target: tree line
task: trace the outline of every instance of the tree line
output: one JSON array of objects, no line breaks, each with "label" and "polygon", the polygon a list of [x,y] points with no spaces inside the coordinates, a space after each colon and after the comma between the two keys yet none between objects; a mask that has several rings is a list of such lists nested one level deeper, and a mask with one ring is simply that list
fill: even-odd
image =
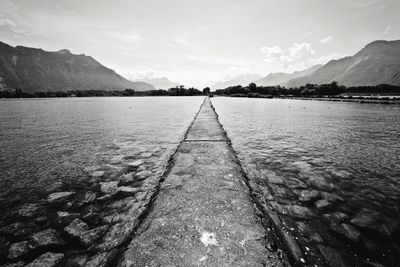
[{"label": "tree line", "polygon": [[255,97],[265,97],[286,96],[337,96],[343,94],[400,94],[400,87],[398,86],[384,84],[375,86],[355,86],[351,87],[339,86],[337,82],[331,82],[333,83],[320,85],[314,84],[307,84],[303,86],[292,88],[287,88],[280,86],[258,86],[254,83],[251,83],[247,86],[233,86],[223,89],[219,89],[215,91],[216,95],[240,96]]},{"label": "tree line", "polygon": [[176,86],[178,87],[171,88],[167,90],[159,89],[161,90],[139,91],[135,91],[134,89],[116,90],[111,91],[99,90],[75,90],[50,92],[37,92],[31,93],[25,92],[21,89],[9,90],[4,90],[0,91],[0,98],[35,98],[58,97],[84,97],[117,96],[189,96],[202,95],[203,92],[193,87],[187,88],[183,86]]}]

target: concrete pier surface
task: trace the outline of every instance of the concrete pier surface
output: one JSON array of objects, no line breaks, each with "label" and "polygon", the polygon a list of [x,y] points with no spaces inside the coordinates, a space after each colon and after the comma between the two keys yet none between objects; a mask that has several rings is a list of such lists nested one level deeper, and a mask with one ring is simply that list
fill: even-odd
[{"label": "concrete pier surface", "polygon": [[234,153],[229,144],[208,97],[202,105],[185,138],[173,158],[173,163],[147,216],[137,230],[135,235],[120,259],[119,266],[286,266],[285,262],[280,258],[275,250],[273,234],[264,227],[262,219],[258,216],[259,212],[252,201],[249,190],[246,186],[240,167],[236,161]]}]

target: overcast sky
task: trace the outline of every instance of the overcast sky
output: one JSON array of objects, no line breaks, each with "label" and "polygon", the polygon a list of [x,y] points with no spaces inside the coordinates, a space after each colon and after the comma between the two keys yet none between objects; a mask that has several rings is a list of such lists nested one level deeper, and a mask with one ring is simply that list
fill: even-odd
[{"label": "overcast sky", "polygon": [[42,48],[46,50],[55,51],[65,48],[76,54],[87,54],[126,77],[132,79],[147,76],[166,76],[171,80],[200,87],[211,85],[217,81],[227,79],[241,73],[258,73],[264,76],[271,72],[300,70],[318,63],[325,63],[330,59],[354,54],[369,42],[379,39],[393,40],[400,39],[400,0],[221,0],[145,0],[141,1],[125,0],[112,1],[106,0],[0,0],[0,40],[14,46],[21,45]]}]

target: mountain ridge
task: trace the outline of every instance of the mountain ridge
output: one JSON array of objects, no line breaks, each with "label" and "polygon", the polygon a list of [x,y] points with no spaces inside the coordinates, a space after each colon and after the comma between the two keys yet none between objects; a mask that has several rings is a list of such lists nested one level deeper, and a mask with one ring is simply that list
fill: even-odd
[{"label": "mountain ridge", "polygon": [[211,89],[219,89],[226,88],[230,86],[237,86],[235,85],[247,86],[248,84],[253,82],[261,78],[261,75],[257,73],[242,73],[244,74],[240,74],[231,79],[225,81],[221,81],[216,83],[212,86],[211,85]]},{"label": "mountain ridge", "polygon": [[264,77],[254,82],[255,83],[259,86],[275,86],[279,85],[284,86],[289,80],[306,76],[313,73],[323,65],[319,64],[318,64],[304,70],[298,71],[296,71],[292,73],[285,73],[281,72],[275,73],[271,73]]},{"label": "mountain ridge", "polygon": [[329,83],[335,81],[342,85],[349,86],[373,86],[383,84],[400,85],[400,40],[387,41],[383,40],[377,40],[368,44],[354,55],[330,61],[310,75],[288,81],[286,86],[291,87],[296,87],[304,85],[308,83],[317,84]]},{"label": "mountain ridge", "polygon": [[152,78],[146,77],[147,78],[137,79],[133,80],[133,82],[144,82],[152,85],[157,89],[162,89],[167,90],[165,89],[173,88],[180,85],[179,83],[171,81],[166,77],[156,77]]},{"label": "mountain ridge", "polygon": [[3,42],[0,42],[0,90],[13,89],[20,89],[25,92],[30,93],[42,91],[58,91],[81,90],[102,90],[109,91],[116,90],[133,89],[138,91],[151,90],[156,89],[152,85],[142,82],[132,82],[119,75],[115,71],[104,66],[92,57],[82,54],[79,55],[71,53],[68,49],[62,49],[58,51],[46,51],[40,48],[36,48],[21,46],[13,47]]}]

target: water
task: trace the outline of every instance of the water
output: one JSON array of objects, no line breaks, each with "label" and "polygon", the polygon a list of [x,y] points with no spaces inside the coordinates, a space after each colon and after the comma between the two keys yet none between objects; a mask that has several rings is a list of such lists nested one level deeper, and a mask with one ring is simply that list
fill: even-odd
[{"label": "water", "polygon": [[126,164],[136,159],[144,159],[149,169],[154,170],[164,162],[180,141],[203,100],[203,97],[182,97],[118,98],[107,97],[103,98],[86,98],[5,100],[0,102],[0,188],[0,205],[1,217],[5,216],[5,210],[44,199],[50,192],[84,187],[87,179],[94,170],[101,170],[105,172],[101,180],[106,180],[122,173]]},{"label": "water", "polygon": [[[353,245],[353,255],[363,253],[368,254],[366,240],[372,239],[373,243],[383,247],[373,251],[377,261],[393,263],[394,254],[399,250],[399,232],[388,227],[399,227],[400,193],[400,107],[370,104],[326,102],[297,100],[269,99],[223,98],[218,97],[211,100],[226,131],[246,170],[253,173],[255,177],[277,177],[285,182],[285,187],[278,184],[271,185],[278,203],[283,205],[294,204],[307,207],[320,216],[306,222],[315,227],[330,223],[320,219],[326,213],[342,212],[349,217],[345,222],[351,224],[350,220],[363,209],[367,209],[369,215],[375,214],[381,222],[373,231],[358,229],[361,233],[361,240],[354,242],[344,240],[345,245]],[[309,189],[310,178],[321,180],[331,187],[325,190],[345,201],[331,201],[331,205],[325,208],[316,208],[314,201],[300,201],[298,197],[302,190]],[[334,232],[323,227],[317,231],[327,230],[326,237]],[[323,240],[329,245],[336,246],[329,240]],[[318,193],[325,193],[320,188]]]}]

